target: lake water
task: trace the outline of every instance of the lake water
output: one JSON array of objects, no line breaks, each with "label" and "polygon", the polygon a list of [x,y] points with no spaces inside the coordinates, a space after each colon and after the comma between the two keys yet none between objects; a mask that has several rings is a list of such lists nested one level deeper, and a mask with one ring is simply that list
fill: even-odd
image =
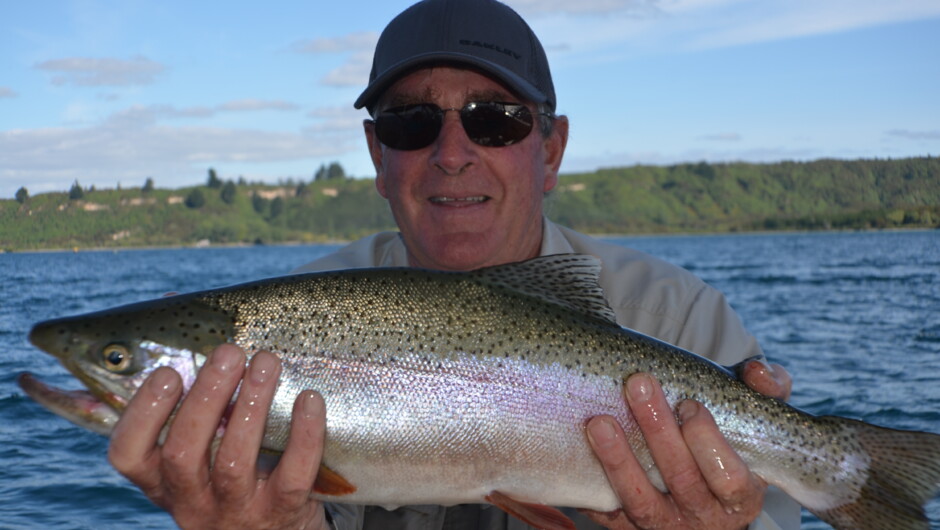
[{"label": "lake water", "polygon": [[[646,251],[689,269],[725,293],[770,357],[788,368],[795,380],[792,403],[814,413],[848,416],[890,427],[940,432],[940,231],[909,232],[778,234],[617,238],[613,241]],[[78,384],[59,365],[27,343],[26,332],[37,321],[160,296],[165,292],[196,290],[281,274],[338,247],[320,245],[215,249],[188,249],[12,254],[0,255],[0,502],[0,528],[173,528],[172,520],[149,502],[106,464],[106,440],[51,415],[25,397],[15,383],[16,375],[27,370],[56,386],[78,388]],[[940,498],[928,506],[933,522],[940,525]],[[827,528],[806,513],[803,528]]]}]

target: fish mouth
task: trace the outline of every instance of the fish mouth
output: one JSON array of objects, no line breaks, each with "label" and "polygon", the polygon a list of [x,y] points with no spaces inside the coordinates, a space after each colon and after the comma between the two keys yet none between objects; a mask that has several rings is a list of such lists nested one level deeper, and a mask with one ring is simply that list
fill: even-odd
[{"label": "fish mouth", "polygon": [[[30,373],[26,372],[18,375],[17,382],[21,389],[32,399],[53,413],[68,420],[81,427],[106,436],[110,434],[120,416],[119,412],[86,390],[64,390],[45,384]],[[111,396],[115,403],[122,401],[118,396]]]}]

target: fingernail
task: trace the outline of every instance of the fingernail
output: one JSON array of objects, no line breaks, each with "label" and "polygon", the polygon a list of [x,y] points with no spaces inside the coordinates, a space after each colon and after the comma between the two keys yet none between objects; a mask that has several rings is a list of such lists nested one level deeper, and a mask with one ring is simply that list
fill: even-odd
[{"label": "fingernail", "polygon": [[219,347],[211,354],[211,362],[220,372],[228,372],[230,371],[243,361],[240,353],[237,349],[229,347]]},{"label": "fingernail", "polygon": [[746,369],[753,372],[754,371],[761,373],[771,374],[773,370],[769,363],[764,360],[759,358],[755,358],[748,362]]},{"label": "fingernail", "polygon": [[678,414],[680,422],[684,423],[692,419],[699,411],[699,405],[697,402],[690,400],[683,400],[678,407]]},{"label": "fingernail", "polygon": [[276,377],[278,365],[277,359],[272,354],[260,353],[254,356],[251,362],[249,376],[252,382],[256,384],[262,384],[272,377]]},{"label": "fingernail", "polygon": [[179,378],[169,370],[160,369],[154,372],[149,378],[147,383],[153,393],[159,400],[170,396],[176,392],[179,382]]},{"label": "fingernail", "polygon": [[762,358],[757,358],[753,360],[753,362],[759,365],[764,369],[768,371],[773,371],[773,369],[771,365],[766,359]]},{"label": "fingernail", "polygon": [[592,443],[595,447],[604,447],[614,442],[617,437],[617,432],[611,420],[607,418],[599,418],[590,422],[587,434]]},{"label": "fingernail", "polygon": [[639,373],[629,377],[626,384],[629,398],[633,403],[643,403],[649,401],[652,395],[652,380],[646,373]]},{"label": "fingernail", "polygon": [[322,411],[320,401],[313,392],[306,392],[302,398],[302,412],[306,418],[312,418],[321,415]]}]

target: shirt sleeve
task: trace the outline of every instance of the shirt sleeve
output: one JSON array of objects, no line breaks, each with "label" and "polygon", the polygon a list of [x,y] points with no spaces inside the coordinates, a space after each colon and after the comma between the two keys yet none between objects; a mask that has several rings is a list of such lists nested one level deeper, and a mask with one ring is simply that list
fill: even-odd
[{"label": "shirt sleeve", "polygon": [[683,322],[679,323],[677,336],[674,344],[679,347],[709,358],[717,363],[729,366],[755,356],[764,357],[763,353],[755,337],[746,330],[739,316],[731,307],[721,292],[703,283],[692,297]]},{"label": "shirt sleeve", "polygon": [[760,515],[749,525],[748,530],[799,530],[801,525],[801,508],[798,503],[781,490],[773,486],[769,486],[765,492],[764,503]]}]

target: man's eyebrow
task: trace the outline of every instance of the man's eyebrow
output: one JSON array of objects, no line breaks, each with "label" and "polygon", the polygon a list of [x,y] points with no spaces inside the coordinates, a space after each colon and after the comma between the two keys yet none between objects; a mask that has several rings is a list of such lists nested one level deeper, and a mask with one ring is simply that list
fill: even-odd
[{"label": "man's eyebrow", "polygon": [[465,98],[465,102],[504,102],[517,101],[520,99],[506,91],[492,89],[487,90],[468,92]]},{"label": "man's eyebrow", "polygon": [[[393,93],[384,98],[382,102],[384,108],[392,108],[412,104],[429,102],[434,100],[437,92],[428,86],[421,94],[407,93]],[[511,101],[517,101],[520,99],[507,91],[494,89],[471,91],[467,92],[464,98],[464,103],[475,102],[481,102],[498,101],[502,102]]]},{"label": "man's eyebrow", "polygon": [[430,87],[426,87],[422,94],[404,93],[393,93],[382,99],[382,108],[392,108],[407,105],[426,102],[433,101],[435,93]]}]

